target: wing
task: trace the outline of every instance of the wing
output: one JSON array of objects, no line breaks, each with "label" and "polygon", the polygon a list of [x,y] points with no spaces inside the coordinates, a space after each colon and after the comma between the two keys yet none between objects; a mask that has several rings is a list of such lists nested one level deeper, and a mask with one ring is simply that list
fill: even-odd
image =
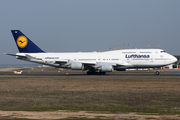
[{"label": "wing", "polygon": [[28,59],[28,57],[27,56],[22,54],[22,55],[15,54],[3,53],[6,55],[14,56],[18,59],[21,59],[19,58],[24,59]]},{"label": "wing", "polygon": [[14,56],[18,59],[19,59],[32,62],[41,64],[50,66],[55,67],[59,67],[59,66],[68,62],[68,60],[64,60],[52,61],[46,61],[32,56],[28,54],[23,54],[19,53],[21,54],[16,54],[4,53],[4,54],[12,56]]},{"label": "wing", "polygon": [[82,65],[83,67],[82,71],[83,70],[91,70],[93,71],[105,69],[110,69],[108,70],[114,69],[118,70],[119,68],[119,70],[124,69],[128,66],[129,67],[133,66],[132,65],[126,62],[121,62],[119,61],[118,63],[106,62],[99,62],[83,61],[74,61],[66,59],[60,59],[51,61],[40,59],[42,58],[37,58],[28,54],[24,54],[20,53],[18,54],[14,54],[4,53],[4,54],[12,56],[14,56],[18,59],[19,59],[32,62],[41,64],[50,66],[55,67],[62,68],[60,67],[65,68],[72,68],[73,63],[74,64],[79,65],[79,67],[80,69]]}]

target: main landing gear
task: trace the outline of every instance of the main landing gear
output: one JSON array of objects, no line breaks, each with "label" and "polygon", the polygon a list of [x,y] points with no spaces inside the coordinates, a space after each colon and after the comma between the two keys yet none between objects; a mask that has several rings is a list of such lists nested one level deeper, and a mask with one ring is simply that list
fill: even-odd
[{"label": "main landing gear", "polygon": [[87,75],[105,75],[107,73],[105,72],[98,72],[92,71],[94,72],[87,71]]}]

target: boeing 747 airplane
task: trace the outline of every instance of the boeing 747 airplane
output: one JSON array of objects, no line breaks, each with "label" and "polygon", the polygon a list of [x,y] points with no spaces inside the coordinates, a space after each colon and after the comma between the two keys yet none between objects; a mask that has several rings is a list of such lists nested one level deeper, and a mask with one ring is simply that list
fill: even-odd
[{"label": "boeing 747 airplane", "polygon": [[[44,51],[40,48],[19,30],[13,30],[11,31],[15,40],[15,42],[19,50],[19,53],[13,54],[5,53],[8,55],[14,56],[18,59],[27,61],[41,64],[51,66],[58,68],[68,68],[74,70],[80,70],[87,71],[87,74],[98,74],[105,75],[106,73],[107,72],[111,72],[115,70],[118,71],[125,71],[126,69],[137,68],[156,68],[168,65],[173,63],[177,61],[177,59],[173,56],[165,52],[164,50],[160,49],[126,49],[110,51],[102,52],[82,52],[60,53],[49,53]],[[157,76],[159,73],[159,71],[156,71]]]}]

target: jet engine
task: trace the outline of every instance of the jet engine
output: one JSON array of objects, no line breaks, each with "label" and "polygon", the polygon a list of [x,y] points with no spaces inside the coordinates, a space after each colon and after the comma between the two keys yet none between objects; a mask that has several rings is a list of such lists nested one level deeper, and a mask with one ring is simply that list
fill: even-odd
[{"label": "jet engine", "polygon": [[80,62],[73,62],[71,65],[71,69],[74,70],[83,70],[84,69],[84,65]]},{"label": "jet engine", "polygon": [[113,65],[102,65],[101,68],[101,72],[112,72],[114,70],[112,66]]}]

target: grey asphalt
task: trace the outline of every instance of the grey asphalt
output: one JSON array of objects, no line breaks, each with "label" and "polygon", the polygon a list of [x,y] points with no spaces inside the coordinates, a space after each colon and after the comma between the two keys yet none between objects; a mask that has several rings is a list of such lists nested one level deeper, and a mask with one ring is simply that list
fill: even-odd
[{"label": "grey asphalt", "polygon": [[165,74],[156,75],[154,74],[115,74],[99,75],[94,75],[78,74],[67,74],[69,75],[63,74],[23,74],[19,75],[15,74],[0,74],[0,77],[180,77],[180,73],[167,73]]},{"label": "grey asphalt", "polygon": [[91,75],[81,74],[83,73],[77,74],[78,73],[74,74],[73,73],[65,74],[19,74],[21,75],[13,74],[1,74],[1,72],[8,71],[18,70],[21,68],[8,68],[4,69],[3,67],[3,71],[0,71],[0,77],[180,77],[180,70],[166,70],[164,74],[164,72],[161,73],[160,71],[160,75],[155,75],[155,72],[154,74],[138,73],[137,74],[135,73],[131,74],[133,73],[119,74],[113,74],[113,71],[111,74],[101,75]]}]

